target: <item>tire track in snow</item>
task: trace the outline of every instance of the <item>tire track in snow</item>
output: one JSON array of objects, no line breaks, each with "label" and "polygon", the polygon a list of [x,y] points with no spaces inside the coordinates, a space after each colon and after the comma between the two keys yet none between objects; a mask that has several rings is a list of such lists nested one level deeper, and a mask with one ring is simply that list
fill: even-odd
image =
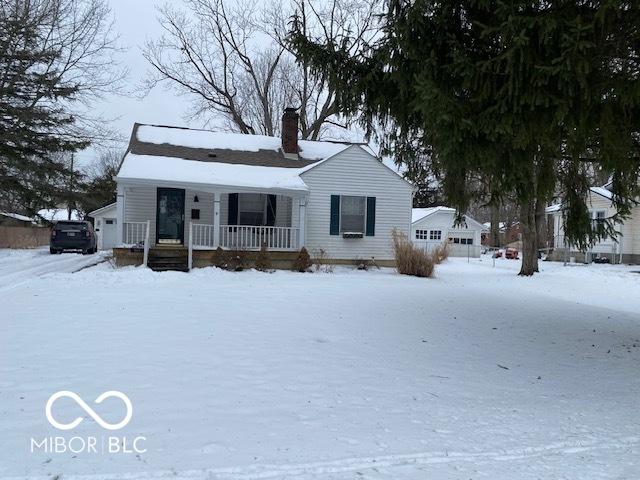
[{"label": "tire track in snow", "polygon": [[[20,260],[11,262],[7,259],[0,263],[0,291],[5,291],[22,285],[34,279],[48,274],[57,273],[74,273],[82,269],[107,261],[109,258],[106,254],[100,253],[89,256],[78,254],[64,254],[47,256],[46,254],[38,255],[28,258],[21,262]],[[19,269],[7,272],[2,270],[2,266],[16,263],[20,265]]]},{"label": "tire track in snow", "polygon": [[[423,466],[439,464],[505,462],[551,456],[573,455],[592,451],[624,449],[640,445],[640,437],[626,437],[611,441],[601,439],[581,442],[557,442],[542,446],[517,448],[498,451],[470,452],[431,452],[348,458],[336,460],[293,464],[271,464],[178,471],[171,470],[129,473],[74,475],[64,475],[64,480],[130,480],[157,479],[194,480],[259,480],[277,478],[300,478],[313,479],[342,474],[365,473],[369,470],[386,469],[415,466]],[[50,476],[29,477],[33,480],[50,480]],[[3,480],[16,480],[23,477],[2,477]]]}]

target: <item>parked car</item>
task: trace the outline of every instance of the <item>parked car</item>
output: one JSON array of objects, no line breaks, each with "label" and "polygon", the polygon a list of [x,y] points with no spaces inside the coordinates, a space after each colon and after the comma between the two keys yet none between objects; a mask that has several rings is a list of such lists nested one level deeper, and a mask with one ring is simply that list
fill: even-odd
[{"label": "parked car", "polygon": [[91,223],[87,221],[58,221],[51,230],[50,243],[50,254],[61,253],[66,250],[80,251],[84,254],[94,254],[97,250],[96,236]]},{"label": "parked car", "polygon": [[505,258],[508,259],[512,259],[517,260],[519,257],[519,253],[517,249],[510,247],[506,249],[505,254]]}]

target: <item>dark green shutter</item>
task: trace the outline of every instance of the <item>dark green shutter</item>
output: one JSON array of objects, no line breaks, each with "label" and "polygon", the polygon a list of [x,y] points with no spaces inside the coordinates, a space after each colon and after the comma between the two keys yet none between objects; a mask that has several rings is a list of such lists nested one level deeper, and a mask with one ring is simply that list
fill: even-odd
[{"label": "dark green shutter", "polygon": [[238,225],[238,193],[229,193],[228,196],[228,225]]},{"label": "dark green shutter", "polygon": [[267,200],[267,213],[266,226],[274,226],[276,218],[277,199],[277,195],[268,195]]},{"label": "dark green shutter", "polygon": [[375,227],[376,205],[376,197],[367,197],[366,222],[366,236],[375,236]]},{"label": "dark green shutter", "polygon": [[330,224],[330,235],[339,235],[340,231],[340,195],[331,195],[331,201]]}]

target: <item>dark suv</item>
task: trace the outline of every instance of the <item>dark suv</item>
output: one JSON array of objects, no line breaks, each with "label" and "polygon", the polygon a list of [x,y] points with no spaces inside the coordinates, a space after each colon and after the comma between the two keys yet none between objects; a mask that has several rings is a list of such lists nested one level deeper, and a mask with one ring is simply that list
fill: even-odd
[{"label": "dark suv", "polygon": [[69,250],[80,251],[84,254],[94,254],[97,250],[96,237],[91,223],[87,221],[58,221],[51,230],[50,245],[50,254],[62,253],[65,250]]}]

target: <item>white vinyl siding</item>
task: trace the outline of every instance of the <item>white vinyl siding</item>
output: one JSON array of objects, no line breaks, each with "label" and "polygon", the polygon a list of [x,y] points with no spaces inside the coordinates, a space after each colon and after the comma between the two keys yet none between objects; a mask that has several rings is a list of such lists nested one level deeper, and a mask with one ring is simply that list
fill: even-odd
[{"label": "white vinyl siding", "polygon": [[[306,238],[306,246],[312,255],[321,249],[325,250],[329,257],[336,260],[367,259],[393,260],[391,231],[395,228],[409,236],[410,231],[412,192],[412,187],[401,178],[360,147],[352,146],[334,157],[300,175],[310,190],[306,212],[307,223]],[[331,195],[376,197],[376,212],[375,235],[352,239],[346,239],[339,235],[330,235],[330,209]]]},{"label": "white vinyl siding", "polygon": [[[429,250],[450,240],[450,256],[465,256],[469,255],[475,257],[480,255],[480,251],[482,227],[483,226],[467,217],[467,224],[454,226],[455,216],[455,212],[443,211],[438,211],[413,223],[412,228],[412,237],[414,244],[419,247]],[[417,232],[428,232],[428,236],[423,239],[417,237]]]},{"label": "white vinyl siding", "polygon": [[[610,238],[604,239],[594,245],[592,249],[593,253],[611,253],[613,249],[622,254],[640,254],[640,207],[634,207],[632,211],[631,217],[626,220],[624,224],[618,224],[615,229],[623,235],[618,235],[619,244],[615,246],[615,241]],[[587,201],[590,217],[595,220],[600,216],[606,218],[612,217],[616,211],[610,200],[594,192],[590,192]],[[557,234],[555,241],[558,248],[563,248],[564,232],[562,218],[562,212],[560,211],[554,214],[554,224]]]}]

